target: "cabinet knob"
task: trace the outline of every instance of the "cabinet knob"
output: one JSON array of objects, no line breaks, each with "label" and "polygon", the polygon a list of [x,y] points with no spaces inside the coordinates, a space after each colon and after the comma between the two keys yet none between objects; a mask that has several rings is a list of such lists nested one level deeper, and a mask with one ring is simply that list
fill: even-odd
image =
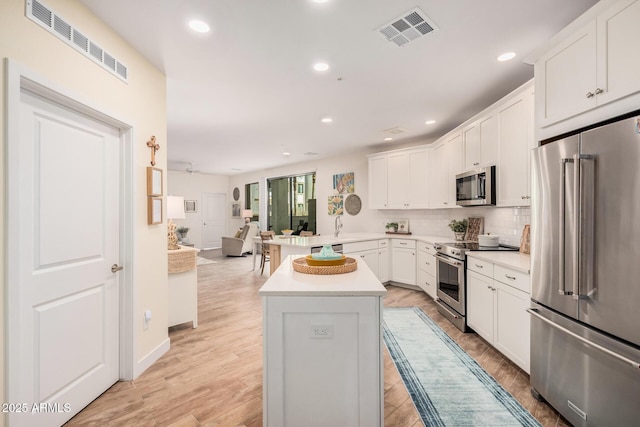
[{"label": "cabinet knob", "polygon": [[478,268],[483,268],[483,265],[477,264],[474,265]]},{"label": "cabinet knob", "polygon": [[588,99],[593,97],[596,95],[592,92],[587,92],[586,94],[586,98],[588,98]]},{"label": "cabinet knob", "polygon": [[511,280],[516,280],[516,277],[505,274],[505,277]]},{"label": "cabinet knob", "polygon": [[472,164],[475,166],[479,165],[479,162],[476,162]]},{"label": "cabinet knob", "polygon": [[445,201],[445,202],[442,203],[445,205],[447,205],[449,203]]},{"label": "cabinet knob", "polygon": [[530,199],[530,196],[521,196],[521,199],[526,200]]},{"label": "cabinet knob", "polygon": [[598,95],[604,92],[601,88],[596,88],[595,93],[597,95]]}]

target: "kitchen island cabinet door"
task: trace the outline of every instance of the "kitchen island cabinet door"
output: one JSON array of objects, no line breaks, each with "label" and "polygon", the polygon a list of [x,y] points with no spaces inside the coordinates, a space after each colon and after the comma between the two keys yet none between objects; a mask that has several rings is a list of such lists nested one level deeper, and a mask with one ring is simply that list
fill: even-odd
[{"label": "kitchen island cabinet door", "polygon": [[373,296],[347,297],[318,297],[268,296],[263,299],[264,327],[264,401],[263,426],[268,427],[293,426],[357,426],[366,427],[383,425],[383,394],[381,325],[382,317],[382,297]]}]

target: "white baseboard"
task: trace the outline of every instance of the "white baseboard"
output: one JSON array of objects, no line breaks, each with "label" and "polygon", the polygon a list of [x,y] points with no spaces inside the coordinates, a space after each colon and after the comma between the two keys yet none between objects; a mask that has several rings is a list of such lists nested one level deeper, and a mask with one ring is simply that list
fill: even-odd
[{"label": "white baseboard", "polygon": [[163,355],[170,349],[170,339],[167,337],[163,342],[136,363],[134,367],[133,378],[134,379],[140,375],[147,369],[151,366]]}]

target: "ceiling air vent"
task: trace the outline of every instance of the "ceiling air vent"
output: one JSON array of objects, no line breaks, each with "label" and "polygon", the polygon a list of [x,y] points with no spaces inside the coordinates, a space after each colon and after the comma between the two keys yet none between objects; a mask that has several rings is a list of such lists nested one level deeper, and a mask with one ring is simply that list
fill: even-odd
[{"label": "ceiling air vent", "polygon": [[394,126],[396,127],[389,128],[381,131],[384,133],[393,134],[391,135],[396,135],[407,132],[406,131],[406,130],[398,126]]},{"label": "ceiling air vent", "polygon": [[384,36],[389,41],[400,47],[405,45],[412,41],[417,39],[422,36],[432,32],[437,28],[433,22],[418,8],[415,8],[379,28],[378,32]]},{"label": "ceiling air vent", "polygon": [[98,45],[88,38],[71,24],[66,21],[50,8],[46,6],[43,2],[36,0],[26,0],[26,16],[34,22],[69,45],[107,70],[115,76],[126,82],[128,77],[128,68],[116,58],[105,51]]}]

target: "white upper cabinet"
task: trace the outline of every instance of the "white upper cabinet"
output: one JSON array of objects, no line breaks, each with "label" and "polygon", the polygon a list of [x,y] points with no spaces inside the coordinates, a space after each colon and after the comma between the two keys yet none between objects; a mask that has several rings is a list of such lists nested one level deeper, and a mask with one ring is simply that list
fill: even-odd
[{"label": "white upper cabinet", "polygon": [[463,141],[464,163],[463,169],[467,171],[478,167],[491,165],[495,164],[496,157],[497,128],[495,114],[490,114],[480,118],[464,128],[463,129]]},{"label": "white upper cabinet", "polygon": [[377,156],[369,157],[368,161],[369,193],[369,209],[387,209],[387,156],[383,154]]},{"label": "white upper cabinet", "polygon": [[462,131],[458,130],[445,137],[443,142],[436,145],[431,154],[431,160],[429,172],[430,204],[430,208],[452,208],[456,207],[456,198],[455,175],[461,172],[463,168]]},{"label": "white upper cabinet", "polygon": [[596,95],[598,104],[604,104],[636,92],[640,91],[640,55],[631,53],[637,48],[636,44],[640,39],[640,1],[634,0],[626,0],[618,3],[597,18],[597,52],[598,56],[597,69],[597,82],[596,93],[599,88],[602,92]]},{"label": "white upper cabinet", "polygon": [[419,209],[428,207],[428,152],[427,147],[390,152],[383,155],[369,157],[370,207],[376,209]]},{"label": "white upper cabinet", "polygon": [[499,157],[496,173],[497,186],[496,188],[497,206],[530,206],[530,152],[535,143],[533,132],[533,89],[532,85],[526,85],[524,90],[497,109]]},{"label": "white upper cabinet", "polygon": [[[622,0],[615,3],[581,28],[546,51],[535,63],[535,78],[538,89],[536,105],[537,126],[544,128],[640,91],[640,55],[634,54],[635,44],[640,38],[640,0]],[[593,122],[604,119],[595,116],[587,119]],[[576,121],[576,128],[588,122]]]}]

